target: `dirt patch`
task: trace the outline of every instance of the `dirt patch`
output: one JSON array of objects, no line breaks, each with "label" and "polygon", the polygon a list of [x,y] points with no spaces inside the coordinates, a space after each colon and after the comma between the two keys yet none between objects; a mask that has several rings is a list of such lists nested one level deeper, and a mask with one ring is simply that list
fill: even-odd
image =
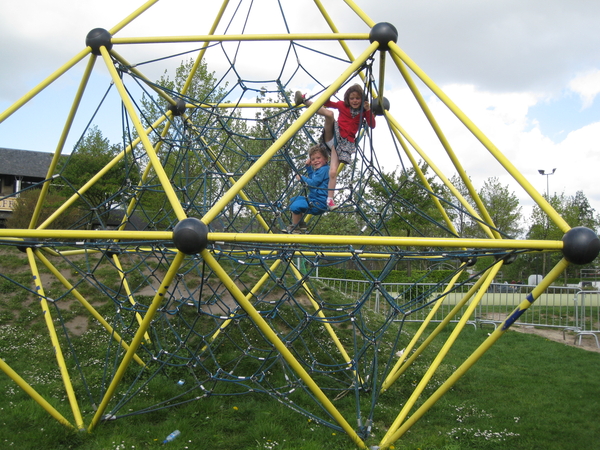
[{"label": "dirt patch", "polygon": [[519,332],[529,334],[534,334],[556,342],[586,350],[600,353],[600,350],[593,335],[581,335],[581,344],[576,332],[568,331],[563,335],[563,329],[552,329],[536,328],[532,326],[513,326],[509,329]]},{"label": "dirt patch", "polygon": [[75,336],[80,336],[87,331],[88,327],[88,318],[84,316],[78,316],[70,321],[65,323],[66,328]]},{"label": "dirt patch", "polygon": [[[541,327],[537,328],[530,325],[526,326],[522,325],[512,325],[509,329],[514,331],[529,334],[534,334],[559,343],[600,353],[600,349],[597,344],[595,337],[591,334],[581,335],[581,340],[576,332],[570,331],[563,332],[563,328],[545,328]],[[484,320],[495,322],[497,325],[504,320],[505,315],[498,313],[490,313],[481,318]],[[597,333],[599,342],[600,340],[600,333]],[[488,324],[484,326],[492,326]]]}]

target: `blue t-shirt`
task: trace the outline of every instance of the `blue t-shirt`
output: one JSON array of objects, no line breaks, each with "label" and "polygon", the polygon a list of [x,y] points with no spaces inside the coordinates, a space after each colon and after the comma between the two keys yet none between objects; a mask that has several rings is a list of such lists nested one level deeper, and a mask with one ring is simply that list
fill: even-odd
[{"label": "blue t-shirt", "polygon": [[307,176],[301,176],[301,179],[306,183],[309,188],[309,202],[314,205],[324,209],[326,209],[326,203],[328,190],[329,174],[329,165],[325,165],[316,170],[314,170],[310,165],[306,167],[307,172]]}]

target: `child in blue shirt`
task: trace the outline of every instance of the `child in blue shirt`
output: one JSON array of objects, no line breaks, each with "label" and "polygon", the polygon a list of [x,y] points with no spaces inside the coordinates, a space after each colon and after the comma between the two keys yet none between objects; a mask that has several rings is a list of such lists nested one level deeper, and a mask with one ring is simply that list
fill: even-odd
[{"label": "child in blue shirt", "polygon": [[300,233],[306,229],[306,225],[302,219],[305,214],[320,215],[327,210],[327,193],[329,178],[329,166],[328,164],[329,154],[325,146],[321,144],[317,144],[309,149],[309,158],[306,163],[307,176],[303,176],[297,175],[296,178],[306,183],[309,189],[308,199],[304,196],[297,196],[292,198],[289,208],[292,213],[292,224],[287,227],[287,233]]}]

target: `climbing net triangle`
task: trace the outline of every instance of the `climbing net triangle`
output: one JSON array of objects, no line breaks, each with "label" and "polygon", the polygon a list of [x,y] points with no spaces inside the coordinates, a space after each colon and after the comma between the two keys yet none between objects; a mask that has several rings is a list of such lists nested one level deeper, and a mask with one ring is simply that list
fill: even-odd
[{"label": "climbing net triangle", "polygon": [[[564,258],[473,355],[483,354],[570,263],[588,263],[598,255],[598,239],[592,230],[571,228],[483,134],[400,48],[394,24],[372,22],[351,0],[342,5],[362,23],[356,30],[342,31],[322,7],[302,2],[302,21],[318,31],[301,33],[289,5],[241,0],[232,6],[226,2],[205,35],[165,37],[123,37],[128,21],[143,20],[149,2],[111,30],[93,29],[86,38],[86,49],[59,71],[66,74],[79,60],[89,61],[81,83],[85,86],[95,64],[103,62],[111,77],[103,97],[70,155],[64,156],[64,139],[57,143],[54,160],[40,188],[29,229],[0,229],[0,244],[24,251],[35,281],[29,287],[2,273],[1,277],[38,299],[67,392],[73,420],[39,396],[31,396],[62,424],[92,431],[101,421],[140,414],[221,395],[266,394],[315,421],[347,434],[362,449],[378,416],[378,399],[383,395],[400,395],[397,387],[415,360],[450,322],[456,323],[449,344],[458,337],[495,274],[521,252],[562,250]],[[514,239],[496,226],[418,88],[414,77],[452,111],[500,169],[509,173],[566,235],[562,241],[539,242]],[[304,171],[308,148],[319,141],[323,123],[317,112],[327,99],[339,97],[352,84],[360,84],[377,119],[376,128],[360,128],[354,161],[343,168],[338,179],[338,210],[306,217],[307,234],[283,233],[290,221],[289,200],[308,191],[294,177]],[[393,116],[394,107],[385,96],[385,78],[399,75],[411,92],[465,187],[457,187]],[[399,439],[479,358],[469,358],[439,387],[428,386],[447,349],[434,354],[430,368],[399,408],[379,446],[384,449]],[[85,183],[77,182],[78,164],[86,154],[85,137],[105,110],[122,120],[119,149]],[[434,312],[450,294],[469,282],[471,286],[433,332],[428,314],[415,334],[405,332],[405,324],[417,311]],[[359,293],[341,294],[323,282],[322,272],[351,270],[364,286]],[[420,281],[390,288],[384,281],[402,262],[426,268]],[[151,67],[188,57],[178,78],[153,81],[146,74]],[[91,340],[102,349],[104,379],[98,381],[83,358]],[[90,332],[78,338],[70,327],[72,302],[79,304],[89,323]],[[163,45],[153,59],[136,60],[138,45],[185,44],[187,50],[166,51]],[[458,215],[470,217],[480,227],[480,238],[463,237],[453,222]],[[0,116],[0,124],[53,82],[51,76]],[[149,390],[162,392],[163,398],[132,411],[133,400]],[[1,358],[2,370],[30,393],[36,390]],[[41,214],[48,196],[59,189],[64,199],[50,214]],[[469,271],[476,257],[495,256],[485,270]],[[299,89],[313,99],[310,106],[296,105],[292,94]],[[87,400],[93,407],[93,417],[84,419],[80,403]],[[440,265],[451,268],[441,280],[436,270]],[[84,98],[74,95],[73,112]],[[266,22],[263,7],[274,14]]]}]

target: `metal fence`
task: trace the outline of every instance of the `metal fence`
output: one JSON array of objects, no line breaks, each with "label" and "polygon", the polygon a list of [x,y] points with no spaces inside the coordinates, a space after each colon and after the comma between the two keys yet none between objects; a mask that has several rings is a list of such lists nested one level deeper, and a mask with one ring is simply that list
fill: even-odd
[{"label": "metal fence", "polygon": [[[576,340],[587,334],[593,334],[599,347],[598,336],[600,332],[600,291],[585,291],[578,287],[550,286],[519,318],[514,324],[524,326],[551,327],[574,332]],[[365,301],[366,306],[376,312],[387,313],[393,305],[409,305],[410,314],[405,318],[409,321],[423,321],[431,310],[432,302],[441,296],[445,287],[437,284],[422,284],[382,283],[373,290],[373,283],[367,281],[326,278],[314,278],[320,282],[354,300],[358,300],[371,290],[371,293]],[[483,296],[469,322],[476,327],[485,324],[496,326],[504,321],[535,287],[528,285],[504,284],[492,284]],[[438,322],[443,320],[473,285],[464,283],[447,294],[442,304],[436,312],[433,321]],[[467,302],[452,320],[458,321],[468,306]]]}]

